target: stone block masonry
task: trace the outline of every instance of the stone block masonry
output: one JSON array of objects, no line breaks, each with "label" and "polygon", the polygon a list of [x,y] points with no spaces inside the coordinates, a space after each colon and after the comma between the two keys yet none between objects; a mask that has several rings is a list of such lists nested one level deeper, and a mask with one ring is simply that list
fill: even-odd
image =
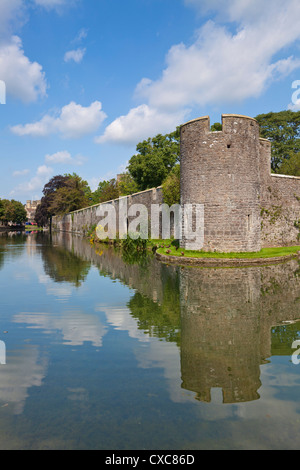
[{"label": "stone block masonry", "polygon": [[[231,115],[223,115],[223,130],[219,132],[211,132],[209,116],[189,122],[181,127],[181,201],[183,205],[189,203],[204,204],[205,218],[204,251],[231,252],[255,252],[260,250],[261,246],[260,214],[259,127],[258,123],[254,119]],[[193,242],[183,239],[181,244],[185,248],[194,249]]]},{"label": "stone block masonry", "polygon": [[[264,247],[274,247],[294,245],[300,245],[300,178],[271,174],[271,144],[268,140],[260,138],[258,121],[250,117],[224,113],[222,117],[222,131],[211,133],[209,116],[192,120],[181,126],[181,202],[182,208],[189,204],[204,206],[204,244],[185,238],[184,217],[182,221],[183,235],[181,246],[186,249],[222,252],[258,252]],[[83,235],[100,222],[99,204],[63,216],[53,218],[53,229]],[[126,203],[129,208],[134,204],[143,204],[151,217],[151,204],[163,204],[163,189],[159,187],[105,203],[114,206],[118,221],[120,205]]]},{"label": "stone block masonry", "polygon": [[[92,228],[99,224],[103,218],[103,216],[99,215],[99,207],[106,205],[110,205],[114,207],[116,215],[116,231],[119,232],[119,210],[120,206],[125,204],[129,208],[134,205],[140,204],[146,207],[150,217],[151,214],[151,204],[162,204],[163,202],[162,188],[158,187],[140,192],[129,196],[122,197],[118,199],[95,205],[61,216],[53,217],[52,226],[54,231],[70,232],[84,236]],[[135,217],[128,217],[128,222],[129,224]],[[149,221],[149,227],[151,222]]]},{"label": "stone block masonry", "polygon": [[[181,126],[181,204],[204,204],[205,213],[204,251],[229,252],[258,252],[262,247],[295,245],[299,244],[300,222],[300,178],[271,174],[271,143],[259,137],[259,124],[255,119],[245,116],[226,114],[222,116],[222,132],[210,132],[210,117],[203,117],[189,122]],[[183,238],[182,247],[190,249],[199,249],[195,244]]]}]

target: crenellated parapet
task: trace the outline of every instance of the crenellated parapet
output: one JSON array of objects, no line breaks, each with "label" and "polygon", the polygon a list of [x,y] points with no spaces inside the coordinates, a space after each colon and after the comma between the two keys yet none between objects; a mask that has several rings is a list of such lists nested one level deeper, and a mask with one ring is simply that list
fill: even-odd
[{"label": "crenellated parapet", "polygon": [[[204,219],[205,229],[203,250],[208,251],[230,252],[235,251],[243,252],[252,251],[259,251],[261,247],[260,232],[260,175],[259,126],[256,120],[244,116],[227,114],[222,116],[222,132],[211,132],[209,116],[188,122],[181,127],[181,204],[204,204]],[[186,248],[199,249],[193,242],[183,239],[182,245]]]}]

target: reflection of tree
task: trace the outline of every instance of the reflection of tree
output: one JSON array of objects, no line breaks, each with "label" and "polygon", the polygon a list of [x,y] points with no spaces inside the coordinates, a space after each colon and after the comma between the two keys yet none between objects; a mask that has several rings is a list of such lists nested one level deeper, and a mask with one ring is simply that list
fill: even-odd
[{"label": "reflection of tree", "polygon": [[152,337],[156,337],[164,339],[169,342],[175,342],[179,347],[180,343],[180,309],[179,286],[179,281],[178,276],[175,277],[167,275],[167,271],[162,272],[163,294],[163,299],[160,305],[148,297],[138,292],[130,299],[128,306],[132,315],[137,321],[139,329],[144,330],[145,333]]},{"label": "reflection of tree", "polygon": [[1,246],[0,248],[0,269],[2,269],[4,262],[4,257],[5,255],[3,250]]},{"label": "reflection of tree", "polygon": [[124,262],[128,265],[136,264],[142,267],[143,268],[147,268],[151,255],[147,252],[143,252],[141,253],[137,251],[129,250],[127,251],[123,251],[122,254],[122,258]]},{"label": "reflection of tree", "polygon": [[290,324],[277,326],[272,328],[271,332],[272,336],[271,355],[274,356],[289,356],[293,354],[292,346],[293,342],[300,339],[300,322]]},{"label": "reflection of tree", "polygon": [[45,245],[40,247],[43,260],[45,273],[51,277],[56,282],[68,282],[77,287],[81,286],[81,282],[85,280],[91,266],[91,262],[83,260],[62,247],[54,247],[51,245]]},{"label": "reflection of tree", "polygon": [[9,241],[9,245],[16,245],[17,249],[9,249],[9,257],[15,257],[20,256],[21,253],[25,248],[26,237],[22,234],[18,232],[13,233],[11,232],[0,233],[0,270],[3,266],[5,257],[8,254],[7,245]]}]

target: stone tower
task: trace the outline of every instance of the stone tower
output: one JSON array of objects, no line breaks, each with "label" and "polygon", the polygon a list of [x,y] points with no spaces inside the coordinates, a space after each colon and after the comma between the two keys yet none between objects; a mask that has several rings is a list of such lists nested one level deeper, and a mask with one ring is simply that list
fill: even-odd
[{"label": "stone tower", "polygon": [[210,117],[205,117],[189,121],[181,127],[181,203],[183,207],[187,204],[200,204],[204,206],[204,245],[197,247],[197,242],[187,239],[183,230],[182,246],[186,249],[225,252],[256,252],[261,250],[260,183],[260,149],[259,124],[255,119],[244,116],[228,114],[222,116],[222,132],[210,132]]}]

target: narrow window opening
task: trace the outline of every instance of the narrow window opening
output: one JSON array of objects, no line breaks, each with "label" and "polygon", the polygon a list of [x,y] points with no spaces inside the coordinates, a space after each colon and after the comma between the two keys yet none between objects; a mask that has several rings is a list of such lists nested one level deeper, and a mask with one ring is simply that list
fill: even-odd
[{"label": "narrow window opening", "polygon": [[251,229],[252,221],[251,214],[249,214],[247,218],[247,223],[248,231],[252,230]]},{"label": "narrow window opening", "polygon": [[231,148],[231,144],[228,144],[227,147],[229,150]]}]

